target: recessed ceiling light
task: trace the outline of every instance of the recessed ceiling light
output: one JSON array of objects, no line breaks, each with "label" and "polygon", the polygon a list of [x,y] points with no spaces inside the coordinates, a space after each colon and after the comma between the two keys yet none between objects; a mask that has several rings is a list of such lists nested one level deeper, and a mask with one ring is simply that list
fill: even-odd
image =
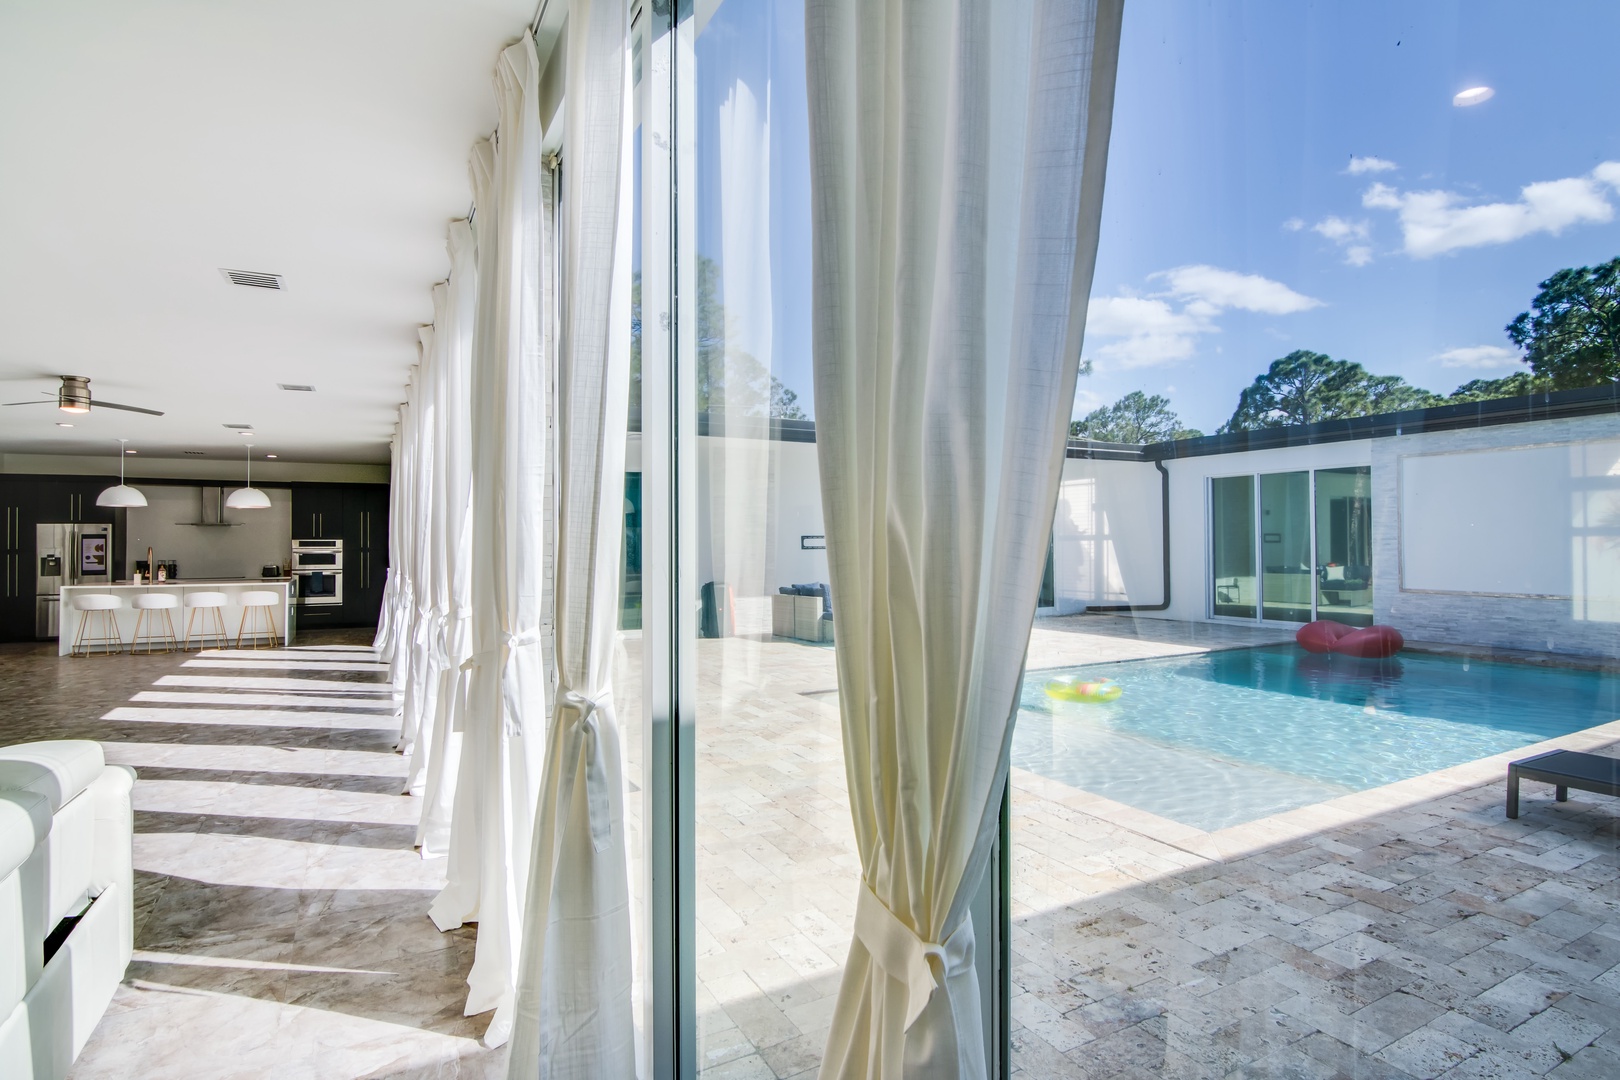
[{"label": "recessed ceiling light", "polygon": [[138,451],[133,449],[127,449],[123,452],[127,455],[134,455],[138,453]]},{"label": "recessed ceiling light", "polygon": [[1479,86],[1466,89],[1453,96],[1453,106],[1463,107],[1472,106],[1485,102],[1494,96],[1494,89],[1486,86]]},{"label": "recessed ceiling light", "polygon": [[265,455],[267,459],[274,459],[279,456],[273,453],[272,453],[268,453]]},{"label": "recessed ceiling light", "polygon": [[63,422],[57,422],[56,426],[63,428],[71,428],[75,426],[71,423]]},{"label": "recessed ceiling light", "polygon": [[240,431],[239,435],[246,437],[252,437],[255,433],[252,431]]}]

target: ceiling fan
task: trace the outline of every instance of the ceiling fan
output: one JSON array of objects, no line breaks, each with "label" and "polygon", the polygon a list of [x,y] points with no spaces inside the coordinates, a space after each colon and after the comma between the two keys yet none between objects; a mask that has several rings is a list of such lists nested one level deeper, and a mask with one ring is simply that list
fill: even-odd
[{"label": "ceiling fan", "polygon": [[[118,410],[157,416],[163,416],[164,412],[92,398],[89,386],[90,378],[80,376],[60,376],[61,384],[56,394],[56,404],[61,411],[72,413],[89,413],[93,407]],[[5,403],[0,403],[0,407],[43,404],[50,403],[46,400]]]}]

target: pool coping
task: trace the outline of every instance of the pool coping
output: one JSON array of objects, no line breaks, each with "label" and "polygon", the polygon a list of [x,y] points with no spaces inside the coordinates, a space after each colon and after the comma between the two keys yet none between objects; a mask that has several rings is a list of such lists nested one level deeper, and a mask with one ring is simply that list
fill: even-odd
[{"label": "pool coping", "polygon": [[1011,769],[1014,788],[1091,816],[1195,856],[1211,861],[1227,861],[1246,857],[1285,843],[1381,814],[1401,810],[1497,782],[1505,784],[1507,764],[1516,759],[1556,749],[1590,752],[1620,743],[1620,719],[1472,761],[1209,832],[1071,786],[1016,766]]}]

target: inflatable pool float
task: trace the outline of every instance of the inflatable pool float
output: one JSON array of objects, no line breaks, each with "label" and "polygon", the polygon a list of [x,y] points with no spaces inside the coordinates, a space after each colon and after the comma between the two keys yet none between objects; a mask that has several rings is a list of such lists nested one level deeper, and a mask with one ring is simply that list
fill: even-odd
[{"label": "inflatable pool float", "polygon": [[1357,629],[1332,620],[1320,620],[1304,625],[1296,634],[1296,642],[1306,650],[1315,653],[1335,653],[1366,659],[1381,659],[1393,656],[1404,647],[1404,638],[1398,630],[1390,626],[1376,625]]},{"label": "inflatable pool float", "polygon": [[1051,680],[1044,685],[1047,695],[1057,700],[1090,703],[1106,703],[1118,699],[1124,690],[1121,686],[1109,679],[1086,680],[1075,677],[1060,677]]}]

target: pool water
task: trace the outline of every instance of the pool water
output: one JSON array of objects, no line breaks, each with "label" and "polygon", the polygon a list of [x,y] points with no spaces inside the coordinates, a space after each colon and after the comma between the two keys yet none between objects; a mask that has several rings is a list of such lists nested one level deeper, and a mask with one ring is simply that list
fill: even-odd
[{"label": "pool water", "polygon": [[[1025,679],[1012,749],[1012,765],[1199,829],[1214,830],[1474,760],[1620,719],[1620,678],[1613,674],[1409,653],[1382,662],[1309,653],[1289,645],[1032,672]],[[1047,696],[1044,685],[1059,674],[1113,679],[1125,689],[1119,700],[1104,704],[1063,702]]]}]

